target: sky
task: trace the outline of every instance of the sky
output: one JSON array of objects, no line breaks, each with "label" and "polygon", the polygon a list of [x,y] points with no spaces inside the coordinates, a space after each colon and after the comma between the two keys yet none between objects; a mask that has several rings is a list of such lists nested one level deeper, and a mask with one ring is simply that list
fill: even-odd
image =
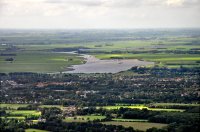
[{"label": "sky", "polygon": [[125,29],[134,28],[191,28],[200,27],[200,0],[0,0],[0,28],[31,29],[71,29],[120,29],[127,28]]}]

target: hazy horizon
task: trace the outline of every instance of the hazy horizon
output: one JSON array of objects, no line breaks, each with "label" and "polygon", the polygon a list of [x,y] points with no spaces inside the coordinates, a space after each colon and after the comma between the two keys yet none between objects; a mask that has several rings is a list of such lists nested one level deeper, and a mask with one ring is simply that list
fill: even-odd
[{"label": "hazy horizon", "polygon": [[180,30],[178,29],[182,30],[186,29],[187,30],[200,30],[200,27],[160,27],[144,28],[1,28],[0,26],[0,30],[171,30],[175,29]]},{"label": "hazy horizon", "polygon": [[132,0],[19,0],[15,1],[11,0],[0,0],[0,29],[136,29],[169,28],[200,28],[200,0],[142,0],[138,1]]}]

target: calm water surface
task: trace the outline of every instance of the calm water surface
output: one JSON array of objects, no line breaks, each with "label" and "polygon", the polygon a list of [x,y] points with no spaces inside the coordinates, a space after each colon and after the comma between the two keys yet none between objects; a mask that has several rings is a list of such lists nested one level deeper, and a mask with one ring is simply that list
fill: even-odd
[{"label": "calm water surface", "polygon": [[153,62],[139,61],[141,60],[133,59],[117,59],[101,60],[91,55],[89,55],[83,54],[85,55],[81,55],[85,58],[86,62],[85,64],[75,65],[71,66],[73,67],[68,67],[73,69],[75,70],[70,71],[66,71],[63,73],[116,73],[118,72],[127,70],[133,67],[134,66],[144,66],[152,64],[154,64]]}]

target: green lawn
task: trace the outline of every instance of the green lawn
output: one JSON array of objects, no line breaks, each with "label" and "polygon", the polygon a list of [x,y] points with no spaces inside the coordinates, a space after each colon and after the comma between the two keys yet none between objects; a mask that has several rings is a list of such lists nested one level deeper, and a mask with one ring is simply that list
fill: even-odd
[{"label": "green lawn", "polygon": [[156,123],[142,122],[123,122],[113,121],[109,121],[107,122],[102,122],[102,124],[111,125],[121,125],[125,127],[134,127],[132,128],[140,130],[145,131],[150,128],[154,127],[158,128],[162,128],[167,126],[167,124]]}]

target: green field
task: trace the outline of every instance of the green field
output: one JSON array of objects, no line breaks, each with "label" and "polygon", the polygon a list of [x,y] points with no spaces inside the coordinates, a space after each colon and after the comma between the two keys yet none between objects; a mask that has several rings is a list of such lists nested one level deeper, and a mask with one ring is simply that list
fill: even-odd
[{"label": "green field", "polygon": [[25,132],[47,132],[49,131],[36,129],[29,128],[31,129],[26,129]]},{"label": "green field", "polygon": [[25,120],[25,117],[23,116],[10,116],[6,117],[2,116],[1,118],[13,119],[24,120]]},{"label": "green field", "polygon": [[40,52],[39,52],[24,52],[20,53],[16,53],[16,56],[13,56],[14,60],[13,62],[9,62],[4,60],[8,57],[2,56],[0,56],[0,72],[55,72],[66,71],[68,66],[79,64],[83,63],[83,60],[79,57],[76,55],[61,53]]},{"label": "green field", "polygon": [[41,105],[38,107],[43,108],[50,108],[54,107],[58,108],[62,108],[64,106],[58,105]]},{"label": "green field", "polygon": [[64,121],[69,122],[84,122],[91,121],[99,119],[100,120],[106,118],[105,116],[90,115],[85,115],[87,116],[83,116],[69,117],[65,118]]},{"label": "green field", "polygon": [[128,106],[120,105],[122,106],[118,105],[116,106],[110,106],[96,107],[98,108],[96,109],[101,108],[109,110],[118,109],[122,107],[123,108],[138,109],[146,109],[154,111],[163,111],[178,112],[182,112],[185,110],[183,109],[170,109],[156,108],[150,108],[144,105],[132,105]]},{"label": "green field", "polygon": [[200,106],[200,104],[191,104],[177,103],[153,103],[154,106]]},{"label": "green field", "polygon": [[162,128],[167,126],[167,124],[155,123],[141,122],[123,122],[113,121],[109,121],[107,122],[102,122],[103,124],[110,125],[121,125],[125,127],[133,127],[134,129],[143,130],[141,131],[146,131],[148,129],[153,127],[158,128]]},{"label": "green field", "polygon": [[41,116],[41,112],[40,111],[30,110],[6,110],[6,116],[2,116],[1,118],[12,119],[24,120],[29,117],[34,117],[32,116],[37,117]]},{"label": "green field", "polygon": [[[0,108],[4,108],[17,110],[19,107],[26,107],[31,104],[0,104]],[[62,106],[60,105],[39,105],[40,108],[49,108],[53,107],[62,108]]]},{"label": "green field", "polygon": [[114,121],[127,122],[148,122],[148,120],[144,119],[130,119],[116,118],[111,119]]},{"label": "green field", "polygon": [[[146,41],[138,40],[114,42],[113,41],[112,46],[106,46],[102,44],[102,46],[97,48],[99,49],[97,50],[103,51],[107,51],[107,53],[100,53],[98,54],[94,52],[93,55],[100,59],[110,59],[114,58],[129,59],[137,59],[155,62],[156,65],[161,66],[165,66],[173,68],[178,67],[180,67],[180,65],[187,67],[200,67],[200,64],[197,62],[200,61],[200,57],[199,54],[191,54],[185,53],[187,54],[175,53],[167,53],[163,51],[192,51],[191,50],[196,48],[196,49],[200,48],[198,44],[193,44],[194,41],[199,41],[200,39],[200,38],[180,37],[178,38],[174,37],[170,37],[163,40],[158,41],[156,40],[152,40]],[[123,53],[111,53],[111,51],[115,51],[115,50],[119,51],[123,51]],[[161,53],[152,53],[149,51],[162,51]],[[129,53],[131,52],[137,52],[133,53]],[[138,52],[140,52],[142,53],[137,53]]]},{"label": "green field", "polygon": [[12,116],[30,116],[28,115],[35,116],[40,116],[41,114],[41,112],[40,111],[30,110],[6,110],[6,114],[8,114]]},{"label": "green field", "polygon": [[29,105],[27,104],[0,104],[0,108],[14,109],[18,109],[20,107],[25,107]]},{"label": "green field", "polygon": [[[176,105],[181,106],[199,106],[199,104],[189,104],[173,103],[152,103],[154,104],[149,104],[145,105],[141,104],[137,105],[133,104],[132,105],[128,104],[117,104],[114,106],[104,106],[102,107],[98,106],[95,108],[101,108],[109,110],[115,109],[119,109],[121,107],[125,108],[138,109],[146,109],[154,111],[165,111],[178,112],[182,112],[185,110],[183,109],[174,109],[158,108],[151,108],[147,107],[150,105],[159,106],[175,106],[173,105],[178,106]],[[4,108],[15,109],[15,110],[20,107],[25,107],[29,105],[27,104],[0,104],[0,108]],[[55,107],[63,109],[61,105],[41,105],[38,107],[44,108],[48,108]]]},{"label": "green field", "polygon": [[200,61],[200,56],[198,55],[179,54],[163,54],[165,53],[159,54],[148,54],[144,53],[138,54],[132,54],[128,53],[126,54],[96,54],[95,56],[100,59],[110,59],[114,58],[129,59],[136,59],[148,61],[153,62],[155,62],[156,65],[161,66],[176,67],[176,66],[180,67],[180,65],[186,66],[187,65],[194,66],[198,66],[200,65],[196,62],[199,61]]}]

